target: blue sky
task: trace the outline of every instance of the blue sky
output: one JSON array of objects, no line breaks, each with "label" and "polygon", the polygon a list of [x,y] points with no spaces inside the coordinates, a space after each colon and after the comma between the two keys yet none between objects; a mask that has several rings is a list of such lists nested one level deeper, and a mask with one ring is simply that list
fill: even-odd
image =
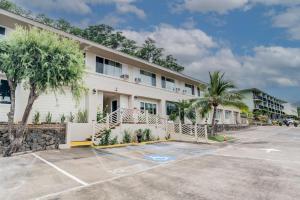
[{"label": "blue sky", "polygon": [[293,102],[300,102],[300,0],[46,0],[12,0],[16,3],[36,13],[44,13],[54,18],[64,18],[77,25],[83,27],[93,24],[104,23],[124,32],[125,35],[141,44],[147,36],[157,41],[157,45],[166,49],[166,53],[172,53],[186,68],[185,73],[207,82],[208,71],[219,70],[224,71],[229,79],[233,79],[240,88],[257,87],[286,100]]}]

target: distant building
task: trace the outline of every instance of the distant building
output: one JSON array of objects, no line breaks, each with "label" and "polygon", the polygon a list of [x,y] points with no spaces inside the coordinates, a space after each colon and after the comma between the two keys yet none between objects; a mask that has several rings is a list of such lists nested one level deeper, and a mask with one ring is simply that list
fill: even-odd
[{"label": "distant building", "polygon": [[240,91],[243,96],[243,102],[248,106],[250,111],[255,112],[253,111],[259,110],[266,113],[267,114],[273,119],[277,119],[282,117],[285,113],[284,112],[284,105],[282,104],[287,103],[287,102],[270,95],[263,91],[256,88],[249,88],[251,89],[240,90]]}]

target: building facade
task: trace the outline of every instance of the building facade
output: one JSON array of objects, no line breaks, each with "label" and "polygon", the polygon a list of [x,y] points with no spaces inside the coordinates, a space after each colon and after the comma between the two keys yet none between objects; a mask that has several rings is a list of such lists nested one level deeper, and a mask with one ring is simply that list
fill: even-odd
[{"label": "building facade", "polygon": [[[181,100],[187,100],[200,97],[204,94],[200,86],[206,83],[180,73],[176,72],[109,48],[64,32],[34,21],[0,9],[0,37],[4,37],[14,30],[16,25],[20,25],[26,27],[36,27],[51,31],[65,37],[78,41],[85,56],[86,72],[84,80],[85,85],[88,89],[88,93],[77,103],[72,99],[72,95],[68,90],[63,94],[44,94],[38,98],[34,105],[29,119],[32,119],[35,113],[40,112],[42,122],[49,111],[52,115],[53,121],[58,121],[62,115],[68,116],[77,112],[86,110],[88,114],[88,122],[96,121],[97,113],[111,113],[120,108],[145,110],[151,114],[167,117],[171,113],[175,103]],[[0,121],[7,121],[7,112],[9,111],[10,101],[7,82],[4,75],[0,73],[1,84],[0,103]],[[20,121],[24,111],[28,94],[28,91],[19,85],[16,92],[16,105],[15,122]],[[234,123],[238,122],[239,116],[239,110],[228,108],[226,116],[228,123]],[[224,112],[224,119],[225,120],[225,109],[220,108],[220,112]],[[223,115],[220,113],[220,120]]]},{"label": "building facade", "polygon": [[256,88],[250,88],[252,89],[248,89],[242,90],[240,91],[243,96],[243,102],[248,106],[250,111],[254,112],[256,111],[260,111],[264,113],[269,115],[272,119],[276,119],[280,118],[285,114],[284,111],[284,105],[282,104],[286,103],[286,102],[268,94],[265,92]]}]

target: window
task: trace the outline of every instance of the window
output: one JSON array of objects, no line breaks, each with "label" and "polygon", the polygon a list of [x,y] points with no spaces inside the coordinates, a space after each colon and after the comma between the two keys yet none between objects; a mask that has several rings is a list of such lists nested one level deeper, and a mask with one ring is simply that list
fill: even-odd
[{"label": "window", "polygon": [[172,91],[175,91],[176,86],[175,84],[175,80],[168,78],[167,78],[163,76],[162,76],[161,80],[162,88],[165,88]]},{"label": "window", "polygon": [[147,110],[149,114],[155,114],[157,113],[156,104],[141,102],[140,103],[140,110],[144,110],[145,111]]},{"label": "window", "polygon": [[187,94],[192,95],[196,94],[194,92],[194,86],[189,84],[185,84],[186,95]]},{"label": "window", "polygon": [[222,116],[223,110],[219,109],[217,109],[216,115],[216,119],[219,120],[220,120]]},{"label": "window", "polygon": [[4,80],[1,80],[0,83],[0,103],[3,104],[10,104],[10,92],[9,88],[8,81]]},{"label": "window", "polygon": [[6,29],[4,27],[0,27],[0,39],[3,35],[4,37],[6,33]]},{"label": "window", "polygon": [[122,64],[121,64],[117,62],[106,59],[100,57],[96,57],[96,72],[112,76],[120,77],[122,74]]},{"label": "window", "polygon": [[140,70],[141,79],[141,83],[142,82],[148,85],[155,86],[156,86],[156,75],[152,73],[142,70]]},{"label": "window", "polygon": [[177,105],[173,102],[166,102],[166,113],[167,115],[171,115],[172,113],[176,113],[178,110]]},{"label": "window", "polygon": [[225,119],[228,119],[226,120],[231,119],[232,113],[231,111],[226,110],[225,113]]}]

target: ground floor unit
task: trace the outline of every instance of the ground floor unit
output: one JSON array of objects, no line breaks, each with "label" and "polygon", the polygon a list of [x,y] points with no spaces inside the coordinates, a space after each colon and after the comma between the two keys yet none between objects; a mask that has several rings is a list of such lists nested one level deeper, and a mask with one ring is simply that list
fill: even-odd
[{"label": "ground floor unit", "polygon": [[299,141],[299,128],[281,127],[259,127],[251,128],[246,131],[230,132],[230,136],[237,138],[238,142],[231,142],[230,145],[199,144],[172,142],[168,142],[146,145],[129,146],[121,148],[102,149],[86,148],[77,148],[37,152],[9,158],[0,158],[0,199],[91,199],[208,199],[221,200],[244,199],[270,199],[274,200],[299,199],[300,194]]}]

